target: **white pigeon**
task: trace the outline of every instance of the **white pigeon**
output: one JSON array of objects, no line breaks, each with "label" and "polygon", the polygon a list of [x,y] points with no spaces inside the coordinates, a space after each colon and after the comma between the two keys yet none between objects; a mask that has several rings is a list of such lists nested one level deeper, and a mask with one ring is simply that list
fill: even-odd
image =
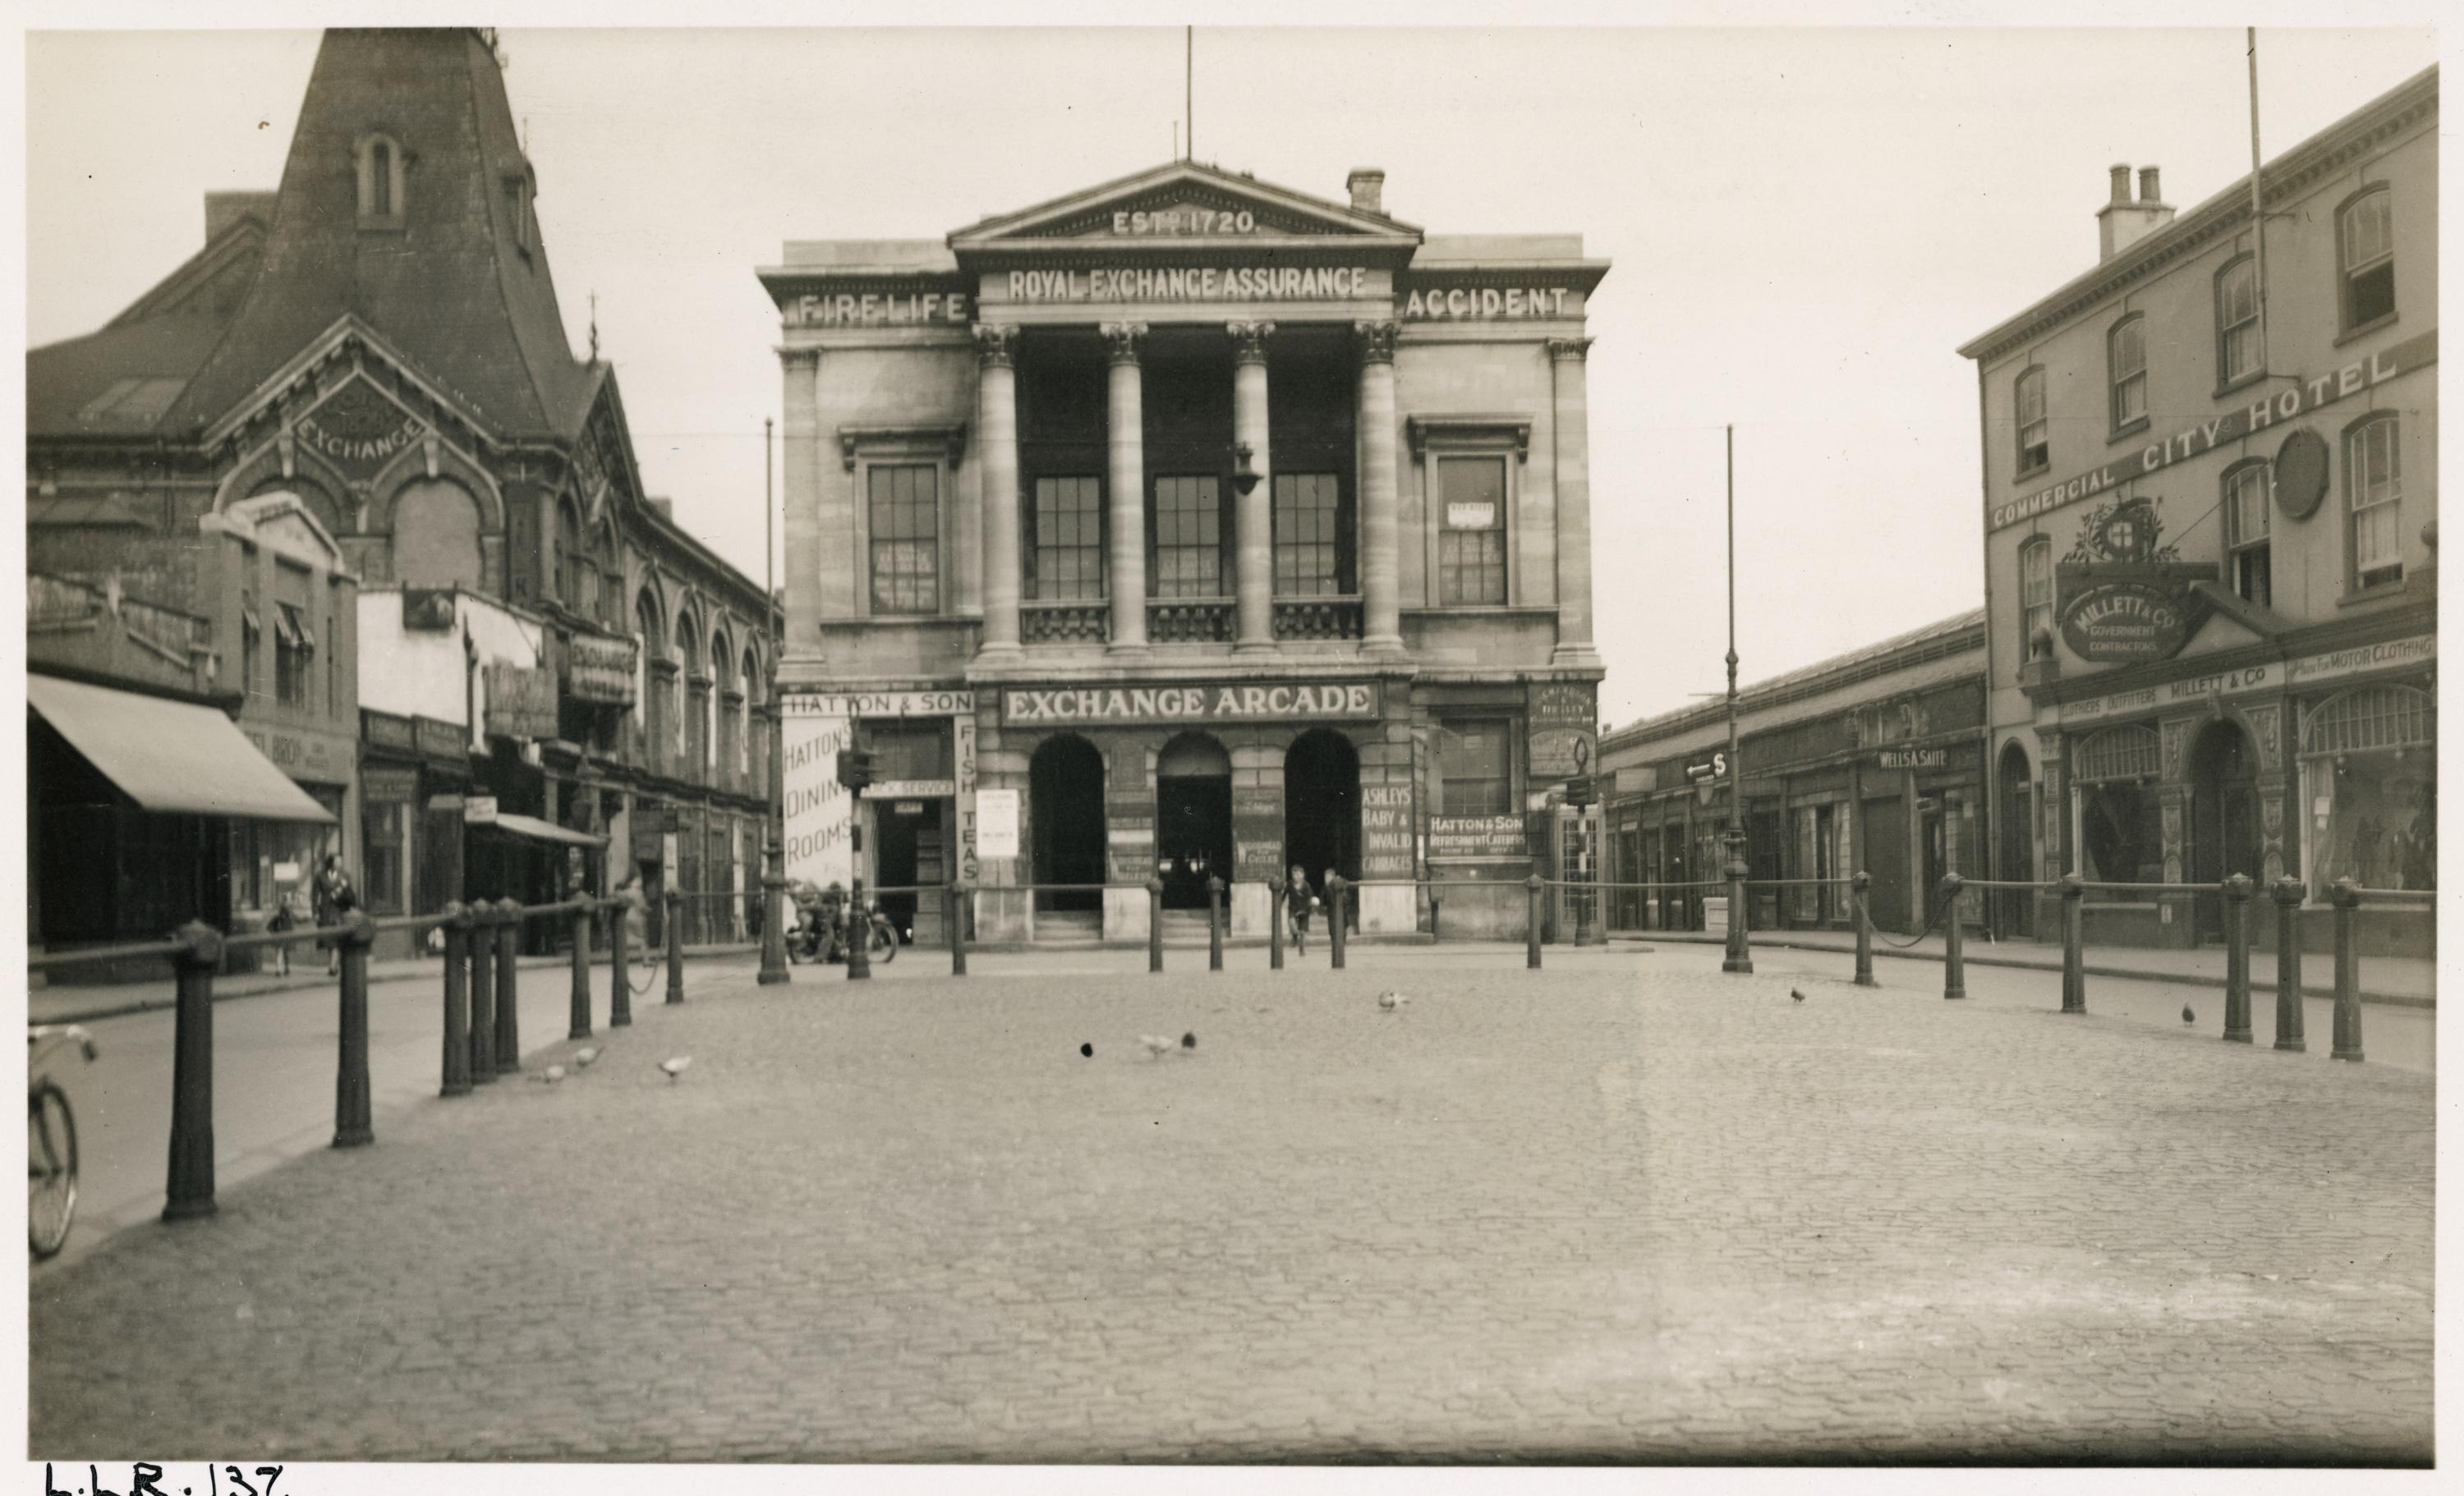
[{"label": "white pigeon", "polygon": [[561,1065],[552,1065],[543,1071],[534,1074],[531,1078],[536,1082],[554,1084],[565,1078],[566,1072]]},{"label": "white pigeon", "polygon": [[1165,1036],[1142,1035],[1138,1039],[1154,1058],[1160,1059],[1167,1055],[1179,1045],[1177,1041]]},{"label": "white pigeon", "polygon": [[659,1063],[658,1067],[672,1081],[682,1073],[692,1063],[690,1056],[673,1057]]},{"label": "white pigeon", "polygon": [[577,1068],[586,1067],[594,1062],[601,1052],[597,1047],[586,1046],[575,1052],[573,1059]]},{"label": "white pigeon", "polygon": [[1409,996],[1394,991],[1388,991],[1380,995],[1377,1001],[1380,1008],[1389,1011],[1398,1010],[1410,1001]]}]

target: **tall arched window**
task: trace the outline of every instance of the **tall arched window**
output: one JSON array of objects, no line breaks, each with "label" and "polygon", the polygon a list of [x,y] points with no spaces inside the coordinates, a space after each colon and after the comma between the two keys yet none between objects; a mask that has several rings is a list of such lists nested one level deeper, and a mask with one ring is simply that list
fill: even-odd
[{"label": "tall arched window", "polygon": [[665,658],[665,633],[661,608],[653,593],[647,587],[638,595],[634,622],[639,643],[640,671],[639,710],[636,719],[638,752],[647,766],[656,773],[666,767],[665,746],[671,718],[666,700],[670,675],[657,667]]},{"label": "tall arched window", "polygon": [[2264,353],[2260,332],[2256,265],[2255,257],[2246,254],[2230,261],[2215,276],[2215,315],[2219,385],[2232,385],[2263,370]]},{"label": "tall arched window", "polygon": [[2391,194],[2384,186],[2367,190],[2346,203],[2339,212],[2341,288],[2344,329],[2350,331],[2395,316]]},{"label": "tall arched window", "polygon": [[739,685],[736,678],[733,649],[724,629],[714,630],[711,650],[711,708],[713,718],[713,762],[720,779],[732,778],[737,771],[738,719],[742,703]]},{"label": "tall arched window", "polygon": [[2229,584],[2243,599],[2266,606],[2272,599],[2270,499],[2272,467],[2265,459],[2252,459],[2232,467],[2223,476],[2223,517]]},{"label": "tall arched window", "polygon": [[358,212],[363,227],[401,227],[405,202],[405,161],[399,143],[385,134],[373,134],[361,140],[357,149]]},{"label": "tall arched window", "polygon": [[595,554],[601,579],[601,604],[597,616],[610,631],[621,632],[624,627],[621,597],[623,578],[612,519],[605,519],[598,529]]},{"label": "tall arched window", "polygon": [[2145,329],[2145,317],[2133,314],[2115,325],[2108,334],[2108,361],[2112,428],[2117,434],[2136,428],[2148,419]]},{"label": "tall arched window", "polygon": [[583,573],[587,560],[583,554],[579,515],[569,499],[560,499],[558,506],[556,539],[557,596],[565,606],[578,612],[595,612],[595,596],[585,601],[585,590],[596,592],[594,588],[586,588]]},{"label": "tall arched window", "polygon": [[2017,435],[2017,473],[2021,477],[2042,471],[2049,466],[2049,423],[2046,410],[2045,371],[2040,365],[2026,370],[2019,375],[2014,385],[2014,411]]},{"label": "tall arched window", "polygon": [[2348,428],[2344,433],[2343,474],[2348,515],[2348,585],[2355,590],[2401,582],[2403,576],[2401,446],[2399,417],[2392,411],[2377,413]]},{"label": "tall arched window", "polygon": [[675,626],[675,652],[680,673],[690,678],[682,681],[684,708],[673,741],[681,775],[697,775],[708,765],[709,680],[702,672],[708,668],[700,650],[700,638],[691,613],[680,613]]},{"label": "tall arched window", "polygon": [[744,696],[744,725],[740,740],[743,771],[748,777],[747,791],[756,794],[763,793],[767,783],[767,764],[764,753],[764,736],[759,718],[760,707],[765,698],[765,681],[757,651],[749,645],[742,654],[742,678]]},{"label": "tall arched window", "polygon": [[395,576],[406,587],[424,588],[460,587],[477,589],[483,586],[479,506],[468,491],[448,479],[421,479],[406,486],[396,497],[392,513],[392,540]]}]

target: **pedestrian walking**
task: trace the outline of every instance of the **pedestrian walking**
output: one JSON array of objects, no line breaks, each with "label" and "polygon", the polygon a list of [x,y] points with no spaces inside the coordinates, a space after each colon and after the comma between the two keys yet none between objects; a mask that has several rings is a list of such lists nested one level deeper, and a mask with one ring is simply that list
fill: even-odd
[{"label": "pedestrian walking", "polygon": [[637,871],[628,871],[615,892],[624,902],[623,917],[628,942],[643,966],[653,965],[647,935],[647,899]]},{"label": "pedestrian walking", "polygon": [[1306,956],[1306,941],[1311,912],[1319,902],[1313,893],[1303,868],[1296,863],[1289,867],[1285,901],[1296,956]]},{"label": "pedestrian walking", "polygon": [[[314,884],[314,919],[319,928],[339,926],[359,902],[355,887],[344,868],[339,853],[327,853],[321,864]],[[329,962],[327,976],[339,975],[340,945],[328,945]]]},{"label": "pedestrian walking", "polygon": [[[298,918],[295,901],[297,895],[294,887],[285,884],[277,895],[275,909],[267,925],[268,933],[286,934],[297,928]],[[290,971],[291,947],[286,943],[275,946],[277,975],[288,976]]]}]

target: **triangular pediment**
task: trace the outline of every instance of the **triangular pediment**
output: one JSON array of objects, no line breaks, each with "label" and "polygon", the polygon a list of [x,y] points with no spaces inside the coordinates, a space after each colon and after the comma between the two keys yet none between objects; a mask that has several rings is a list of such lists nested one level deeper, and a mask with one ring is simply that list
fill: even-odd
[{"label": "triangular pediment", "polygon": [[952,249],[960,252],[1045,247],[1055,241],[1095,241],[1125,247],[1144,242],[1161,247],[1314,238],[1386,239],[1400,245],[1416,245],[1422,235],[1416,226],[1197,163],[1177,162],[1022,210],[996,216],[949,236]]},{"label": "triangular pediment", "polygon": [[258,542],[278,553],[333,569],[342,569],[342,553],[339,544],[297,495],[284,490],[276,490],[235,503],[221,517],[225,527],[247,532]]}]

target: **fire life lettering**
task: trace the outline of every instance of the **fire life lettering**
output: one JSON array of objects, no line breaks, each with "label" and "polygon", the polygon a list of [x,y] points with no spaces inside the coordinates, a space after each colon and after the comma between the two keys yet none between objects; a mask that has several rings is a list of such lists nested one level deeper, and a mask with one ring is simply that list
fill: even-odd
[{"label": "fire life lettering", "polygon": [[1496,288],[1458,288],[1410,292],[1402,314],[1407,320],[1565,317],[1566,287],[1511,287],[1501,290]]},{"label": "fire life lettering", "polygon": [[2195,424],[2142,449],[2137,464],[2105,464],[1990,510],[1989,528],[1997,531],[2116,486],[2126,478],[2153,473],[2179,461],[2207,452],[2361,392],[2435,361],[2435,330],[2374,353],[2327,374],[2305,380],[2211,420]]},{"label": "fire life lettering", "polygon": [[1258,267],[1155,268],[1008,272],[1008,297],[1021,301],[1068,300],[1085,301],[1187,300],[1366,297],[1368,293],[1366,267]]},{"label": "fire life lettering", "polygon": [[394,430],[376,436],[349,436],[324,429],[311,417],[303,417],[295,428],[297,438],[314,450],[328,457],[350,461],[372,461],[385,459],[404,450],[427,431],[426,424],[415,417],[407,419]]},{"label": "fire life lettering", "polygon": [[921,324],[934,322],[962,324],[971,320],[969,300],[962,292],[912,294],[848,293],[804,295],[795,302],[794,325],[805,326]]}]

